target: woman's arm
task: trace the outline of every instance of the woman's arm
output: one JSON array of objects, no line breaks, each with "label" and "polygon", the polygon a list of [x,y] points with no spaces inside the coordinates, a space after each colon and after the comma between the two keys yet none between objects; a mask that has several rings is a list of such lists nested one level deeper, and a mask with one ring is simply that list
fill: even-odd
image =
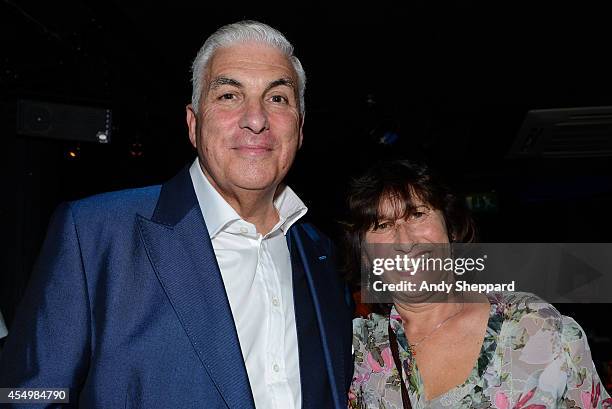
[{"label": "woman's arm", "polygon": [[564,316],[562,321],[561,342],[567,360],[568,372],[567,388],[564,394],[564,399],[568,404],[573,402],[575,406],[585,409],[589,408],[601,408],[608,409],[612,408],[612,399],[606,390],[597,373],[591,355],[591,353],[585,333],[576,321],[569,317]]}]

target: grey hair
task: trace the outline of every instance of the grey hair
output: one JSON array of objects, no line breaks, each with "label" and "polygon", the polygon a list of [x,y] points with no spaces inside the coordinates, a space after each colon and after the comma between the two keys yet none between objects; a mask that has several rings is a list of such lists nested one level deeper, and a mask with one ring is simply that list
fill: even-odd
[{"label": "grey hair", "polygon": [[263,23],[250,20],[245,20],[223,26],[210,36],[199,50],[192,64],[192,105],[194,112],[198,112],[201,94],[204,86],[204,74],[213,55],[218,49],[238,43],[252,41],[267,44],[279,50],[290,60],[298,78],[299,109],[303,118],[305,112],[304,93],[305,95],[306,76],[303,68],[298,58],[293,54],[294,48],[281,32]]}]

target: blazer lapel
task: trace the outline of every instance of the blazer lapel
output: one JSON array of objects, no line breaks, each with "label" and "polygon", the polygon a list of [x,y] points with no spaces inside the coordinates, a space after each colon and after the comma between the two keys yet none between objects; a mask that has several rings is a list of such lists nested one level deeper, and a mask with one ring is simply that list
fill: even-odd
[{"label": "blazer lapel", "polygon": [[[344,365],[344,355],[345,351],[343,345],[344,337],[338,326],[340,321],[345,318],[343,314],[347,309],[341,298],[342,291],[336,278],[331,275],[336,273],[329,254],[318,246],[314,238],[305,231],[311,226],[305,226],[297,222],[290,230],[290,244],[288,248],[292,249],[291,240],[295,245],[295,250],[291,255],[292,259],[299,256],[313,298],[314,308],[317,317],[324,357],[335,407],[340,408],[346,408],[346,399]],[[300,366],[309,364],[300,362]],[[310,374],[311,377],[317,374]],[[307,370],[307,366],[302,369]]]},{"label": "blazer lapel", "polygon": [[186,167],[173,179],[162,186],[158,203],[151,220],[141,217],[139,222],[142,238],[156,275],[173,307],[202,364],[229,408],[254,409],[253,399],[233,318],[216,258],[195,194],[188,170]]},{"label": "blazer lapel", "polygon": [[292,234],[287,234],[286,237],[291,256],[293,297],[298,345],[302,405],[302,409],[316,409],[324,407],[331,407],[331,390],[325,362],[318,322],[310,290],[301,259],[295,246],[295,240],[291,239]]}]

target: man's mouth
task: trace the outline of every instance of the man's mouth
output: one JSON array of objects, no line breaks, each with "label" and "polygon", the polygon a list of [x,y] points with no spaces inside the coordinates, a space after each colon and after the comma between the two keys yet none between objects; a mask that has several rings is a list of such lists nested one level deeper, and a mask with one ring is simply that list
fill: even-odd
[{"label": "man's mouth", "polygon": [[238,151],[239,153],[251,156],[255,156],[267,154],[273,150],[270,146],[264,145],[240,145],[231,149]]}]

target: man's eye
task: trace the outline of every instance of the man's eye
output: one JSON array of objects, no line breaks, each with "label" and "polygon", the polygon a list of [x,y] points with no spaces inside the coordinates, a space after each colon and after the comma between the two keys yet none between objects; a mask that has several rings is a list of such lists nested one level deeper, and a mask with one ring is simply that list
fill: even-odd
[{"label": "man's eye", "polygon": [[220,96],[219,99],[224,100],[231,100],[235,98],[235,95],[230,93],[227,93]]},{"label": "man's eye", "polygon": [[271,97],[271,101],[275,103],[284,103],[288,102],[287,98],[284,97],[280,95],[275,95]]}]

